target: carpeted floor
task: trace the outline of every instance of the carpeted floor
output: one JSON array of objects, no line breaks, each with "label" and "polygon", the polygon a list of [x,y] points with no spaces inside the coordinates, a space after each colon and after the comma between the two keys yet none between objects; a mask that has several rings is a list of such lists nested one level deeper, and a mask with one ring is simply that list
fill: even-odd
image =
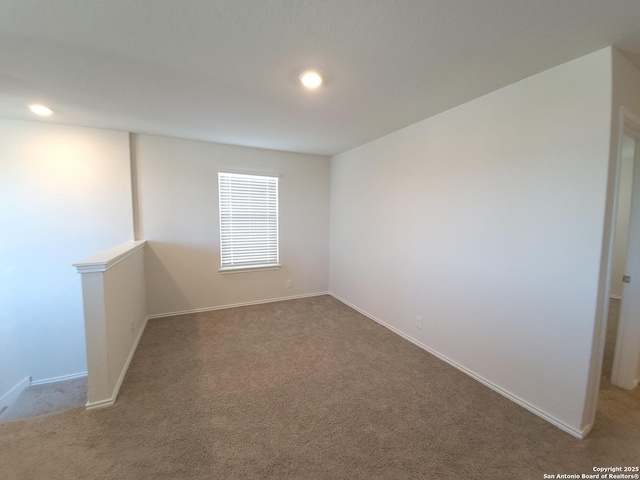
[{"label": "carpeted floor", "polygon": [[596,426],[586,441],[574,438],[328,296],[324,296],[150,321],[114,407],[90,411],[79,409],[0,426],[0,479],[243,479],[266,478],[291,479],[541,479],[545,473],[591,473],[593,466],[639,465],[640,461],[640,393],[614,392],[610,395],[603,391]]},{"label": "carpeted floor", "polygon": [[0,414],[0,423],[7,423],[42,415],[46,415],[60,412],[74,408],[85,407],[87,395],[87,381],[86,376],[76,378],[44,384],[32,385],[23,391],[13,404]]}]

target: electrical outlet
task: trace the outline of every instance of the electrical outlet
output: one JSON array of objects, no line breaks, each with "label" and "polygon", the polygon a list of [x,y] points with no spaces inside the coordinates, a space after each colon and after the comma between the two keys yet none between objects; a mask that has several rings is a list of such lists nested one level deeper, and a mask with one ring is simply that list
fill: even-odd
[{"label": "electrical outlet", "polygon": [[418,316],[416,316],[415,319],[415,324],[416,328],[421,329],[422,329],[422,317]]},{"label": "electrical outlet", "polygon": [[292,280],[287,280],[287,288],[290,288],[288,289],[292,288]]}]

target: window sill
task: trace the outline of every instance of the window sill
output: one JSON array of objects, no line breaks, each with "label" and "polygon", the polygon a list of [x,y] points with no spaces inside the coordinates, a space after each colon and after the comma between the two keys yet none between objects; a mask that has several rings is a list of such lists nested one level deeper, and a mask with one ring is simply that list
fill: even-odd
[{"label": "window sill", "polygon": [[281,268],[281,264],[274,264],[272,265],[266,265],[262,266],[258,265],[237,267],[229,267],[221,268],[217,271],[221,274],[246,273],[261,271],[270,270],[276,270]]}]

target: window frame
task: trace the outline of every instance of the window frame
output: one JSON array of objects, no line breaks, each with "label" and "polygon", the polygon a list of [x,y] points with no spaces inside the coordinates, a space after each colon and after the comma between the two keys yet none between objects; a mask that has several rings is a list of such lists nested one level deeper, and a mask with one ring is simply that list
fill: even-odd
[{"label": "window frame", "polygon": [[[278,269],[281,268],[280,259],[280,221],[279,200],[280,178],[279,174],[259,172],[235,171],[226,169],[218,171],[218,204],[219,250],[219,267],[218,272],[222,274],[243,273]],[[275,263],[231,265],[223,266],[223,255],[222,251],[223,237],[223,228],[222,217],[223,213],[221,180],[222,176],[254,177],[275,179],[275,204],[276,226],[275,232],[276,240],[276,259]]]}]

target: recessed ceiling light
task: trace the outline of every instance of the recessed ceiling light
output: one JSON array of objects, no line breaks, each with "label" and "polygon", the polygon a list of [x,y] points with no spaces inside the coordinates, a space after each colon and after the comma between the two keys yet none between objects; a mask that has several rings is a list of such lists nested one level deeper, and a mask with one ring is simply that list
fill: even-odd
[{"label": "recessed ceiling light", "polygon": [[51,109],[43,105],[34,104],[29,106],[30,110],[34,113],[41,116],[48,116],[52,114],[53,112]]},{"label": "recessed ceiling light", "polygon": [[305,71],[299,76],[300,80],[305,87],[310,89],[314,89],[318,87],[322,84],[322,78],[318,72],[312,71]]}]

